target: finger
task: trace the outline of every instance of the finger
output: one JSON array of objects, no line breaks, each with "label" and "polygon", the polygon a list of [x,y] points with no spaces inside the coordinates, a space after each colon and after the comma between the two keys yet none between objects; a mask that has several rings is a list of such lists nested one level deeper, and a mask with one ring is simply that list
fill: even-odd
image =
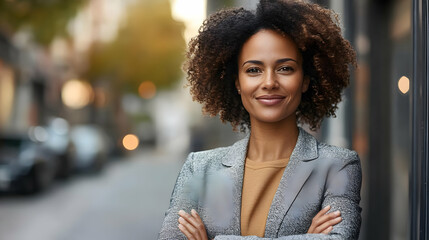
[{"label": "finger", "polygon": [[186,230],[186,227],[181,224],[179,224],[179,229],[184,235],[185,233],[186,238],[189,240],[197,240],[197,238],[193,235],[192,234],[187,228]]},{"label": "finger", "polygon": [[328,234],[332,231],[333,227],[331,226],[329,226],[329,227],[325,229],[322,233],[324,234]]},{"label": "finger", "polygon": [[190,235],[191,238],[194,239],[201,239],[199,232],[195,227],[182,217],[179,217],[179,220],[178,220],[181,226],[183,226]]},{"label": "finger", "polygon": [[[190,223],[196,227],[199,223],[196,218],[193,217],[193,216],[182,210],[180,210],[179,213],[179,215],[185,219]],[[202,222],[201,220],[200,222]]]},{"label": "finger", "polygon": [[191,211],[191,215],[198,220],[202,222],[203,222],[196,210],[192,209]]},{"label": "finger", "polygon": [[196,218],[194,215],[191,215],[182,210],[180,212],[179,210],[179,215],[185,219],[191,224],[195,227],[199,229],[203,229],[205,230],[203,222],[196,212],[197,211],[193,210],[197,216]]},{"label": "finger", "polygon": [[181,224],[178,225],[180,231],[186,236],[188,240],[193,240],[195,239],[191,233]]},{"label": "finger", "polygon": [[342,221],[342,218],[340,217],[336,217],[338,218],[335,218],[326,222],[321,225],[317,227],[316,228],[316,232],[319,233],[325,231],[327,228],[332,227]]},{"label": "finger", "polygon": [[335,219],[335,218],[340,216],[340,212],[339,211],[335,211],[335,212],[325,214],[317,218],[318,217],[314,217],[312,221],[312,223],[308,231],[310,233],[320,233],[326,229],[329,225],[321,227],[321,225],[322,225],[331,220]]},{"label": "finger", "polygon": [[334,212],[325,214],[317,218],[313,218],[313,223],[315,227],[317,227],[325,223],[326,222],[336,218],[337,216],[338,218],[341,214],[340,211],[336,211]]},{"label": "finger", "polygon": [[191,214],[194,218],[198,224],[198,226],[195,226],[200,230],[200,234],[203,240],[208,240],[207,235],[204,223],[203,222],[198,213],[193,208],[191,211]]},{"label": "finger", "polygon": [[314,218],[317,218],[322,216],[330,210],[331,206],[329,205],[328,205],[322,209],[316,214]]},{"label": "finger", "polygon": [[[195,218],[191,215],[182,210],[180,210],[179,213],[180,216],[184,219],[190,224],[191,224],[193,228],[188,228],[188,230],[190,230],[192,234],[195,228],[196,229],[199,236],[199,238],[204,239],[204,235],[206,235],[204,225],[200,218],[197,219]],[[186,225],[185,225],[186,227],[188,226]],[[204,232],[201,231],[204,230]]]}]

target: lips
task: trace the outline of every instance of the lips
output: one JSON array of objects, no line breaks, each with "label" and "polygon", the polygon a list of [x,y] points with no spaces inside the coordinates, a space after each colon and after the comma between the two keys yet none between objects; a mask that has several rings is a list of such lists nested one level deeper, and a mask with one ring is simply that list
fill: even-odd
[{"label": "lips", "polygon": [[270,106],[278,104],[282,102],[285,98],[285,96],[277,95],[265,95],[257,97],[256,96],[256,100],[257,100],[261,103],[265,105]]}]

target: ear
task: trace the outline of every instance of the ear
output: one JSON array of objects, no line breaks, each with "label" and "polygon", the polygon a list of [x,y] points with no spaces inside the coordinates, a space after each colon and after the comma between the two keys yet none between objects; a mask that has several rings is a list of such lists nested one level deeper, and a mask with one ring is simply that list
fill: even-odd
[{"label": "ear", "polygon": [[237,90],[239,93],[240,95],[241,89],[240,84],[238,78],[235,80],[235,86]]},{"label": "ear", "polygon": [[310,82],[310,77],[306,75],[307,76],[304,76],[303,80],[302,89],[302,93],[305,93],[308,89]]}]

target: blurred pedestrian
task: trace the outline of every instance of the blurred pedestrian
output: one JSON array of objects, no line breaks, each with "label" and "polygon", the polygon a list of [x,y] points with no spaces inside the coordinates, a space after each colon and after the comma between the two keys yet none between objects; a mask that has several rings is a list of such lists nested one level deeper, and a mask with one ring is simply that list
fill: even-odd
[{"label": "blurred pedestrian", "polygon": [[360,160],[354,151],[317,142],[315,138],[297,125],[306,123],[313,129],[317,129],[324,117],[334,116],[343,90],[349,83],[349,66],[356,66],[355,53],[349,42],[342,37],[336,14],[318,5],[299,1],[261,0],[255,12],[239,8],[220,11],[210,16],[201,27],[198,36],[191,40],[185,65],[191,93],[195,100],[203,104],[203,111],[213,116],[219,114],[221,120],[230,122],[234,128],[249,132],[245,138],[231,146],[207,151],[190,153],[177,179],[159,238],[166,239],[255,239],[261,238],[296,239],[358,239],[361,222],[360,192],[361,184],[361,171]]}]

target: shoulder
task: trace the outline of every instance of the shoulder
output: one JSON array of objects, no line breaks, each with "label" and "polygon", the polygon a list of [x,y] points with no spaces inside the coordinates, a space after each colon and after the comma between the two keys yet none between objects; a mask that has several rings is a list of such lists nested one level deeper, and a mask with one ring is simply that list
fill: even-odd
[{"label": "shoulder", "polygon": [[197,170],[220,164],[221,162],[222,157],[228,152],[229,147],[220,147],[218,148],[195,152],[191,152],[189,155],[187,160],[185,164],[187,164],[191,165],[194,170]]},{"label": "shoulder", "polygon": [[315,137],[300,127],[300,135],[298,138],[297,146],[294,148],[297,148],[300,156],[305,156],[302,158],[309,160],[313,159],[317,159],[324,163],[331,162],[339,163],[344,162],[344,163],[356,161],[359,161],[359,157],[355,151],[349,149],[328,144],[323,142],[319,142]]},{"label": "shoulder", "polygon": [[353,150],[328,144],[327,143],[319,142],[318,145],[318,151],[320,156],[336,158],[353,160],[354,159],[358,158],[358,154]]},{"label": "shoulder", "polygon": [[350,164],[356,164],[360,165],[360,160],[358,155],[355,151],[345,148],[331,145],[324,143],[318,143],[318,155],[319,159],[323,159],[325,161],[331,161],[332,164],[343,166]]},{"label": "shoulder", "polygon": [[201,169],[205,169],[213,167],[218,167],[229,160],[236,153],[241,151],[245,152],[247,145],[248,137],[244,137],[246,138],[240,140],[229,146],[225,147],[221,147],[208,150],[201,151],[195,152],[191,152],[188,157],[187,162],[192,165],[195,170]]},{"label": "shoulder", "polygon": [[231,146],[227,146],[229,147],[221,147],[213,149],[195,152],[190,153],[190,154],[194,160],[194,161],[203,162],[207,161],[208,160],[218,159],[222,157],[227,154]]}]

